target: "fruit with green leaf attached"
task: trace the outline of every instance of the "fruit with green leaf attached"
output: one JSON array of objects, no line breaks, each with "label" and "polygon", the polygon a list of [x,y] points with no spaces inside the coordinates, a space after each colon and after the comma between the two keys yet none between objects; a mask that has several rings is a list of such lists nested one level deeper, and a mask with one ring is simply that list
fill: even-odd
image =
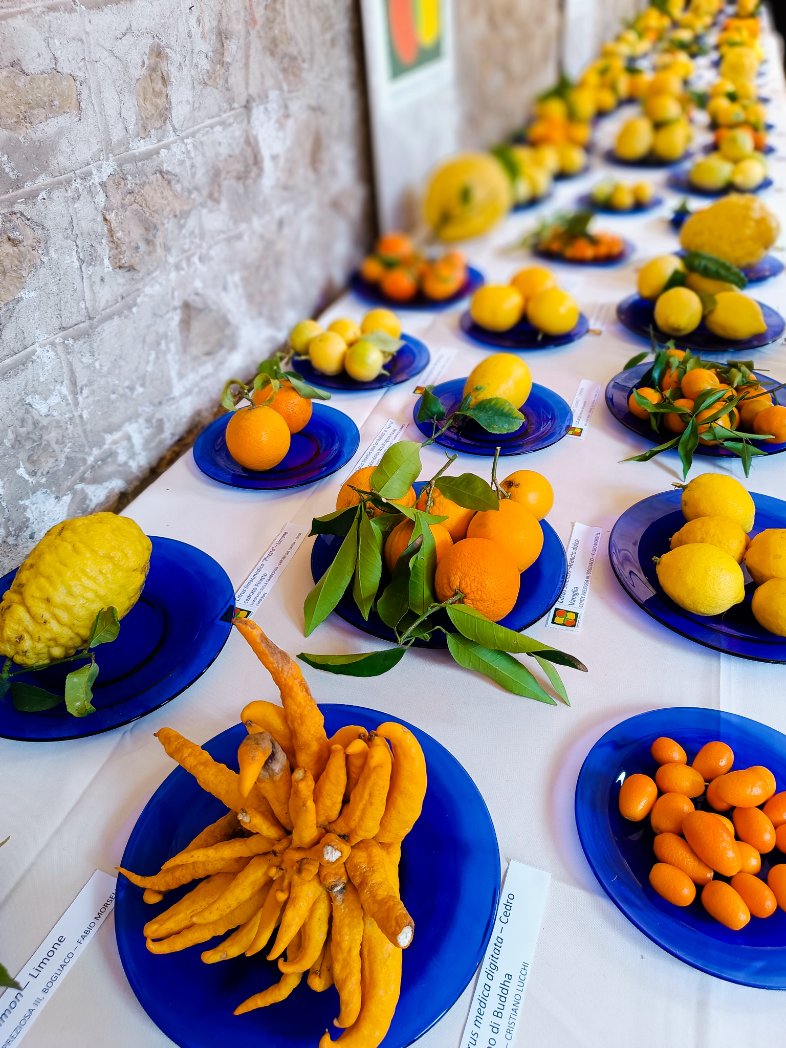
[{"label": "fruit with green leaf attached", "polygon": [[530,369],[526,362],[518,355],[506,353],[496,353],[487,357],[472,369],[465,383],[463,395],[470,395],[472,404],[488,399],[498,397],[507,401],[515,408],[521,408],[529,396],[532,386],[532,377]]},{"label": "fruit with green leaf attached", "polygon": [[671,280],[675,273],[685,273],[685,267],[681,258],[676,255],[671,254],[658,256],[646,262],[639,272],[637,280],[637,288],[639,295],[650,300],[655,300],[663,291],[667,283]]},{"label": "fruit with green leaf attached", "polygon": [[344,369],[349,376],[357,381],[365,382],[374,380],[382,371],[385,361],[385,357],[381,349],[370,338],[362,337],[347,349],[343,363]]},{"label": "fruit with green leaf attached", "polygon": [[684,250],[710,253],[725,260],[738,267],[749,267],[759,262],[776,241],[780,227],[776,216],[756,195],[733,193],[689,216],[680,230],[680,243]]}]

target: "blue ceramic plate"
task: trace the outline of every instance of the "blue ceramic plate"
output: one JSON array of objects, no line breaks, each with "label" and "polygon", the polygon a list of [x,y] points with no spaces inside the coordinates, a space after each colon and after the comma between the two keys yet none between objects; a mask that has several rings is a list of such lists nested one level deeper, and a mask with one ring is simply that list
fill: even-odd
[{"label": "blue ceramic plate", "polygon": [[469,311],[464,311],[459,320],[459,325],[462,332],[472,341],[488,347],[513,351],[550,349],[571,344],[586,335],[589,329],[588,318],[582,312],[575,327],[565,335],[553,336],[542,333],[524,319],[506,332],[494,332],[484,328],[474,322],[471,317]]},{"label": "blue ceramic plate", "polygon": [[[719,739],[732,747],[736,766],[764,765],[772,770],[781,789],[786,781],[786,737],[774,729],[737,715],[708,709],[680,707],[654,710],[626,719],[604,734],[589,752],[578,776],[575,798],[575,817],[581,846],[594,873],[605,892],[628,919],[651,940],[678,959],[706,973],[738,984],[767,989],[786,989],[786,912],[779,909],[768,919],[753,918],[741,932],[730,931],[709,916],[698,899],[687,908],[677,908],[657,895],[649,884],[648,873],[656,859],[652,850],[653,834],[648,824],[627,822],[618,812],[619,788],[627,775],[638,772],[653,775],[656,768],[649,751],[652,740],[663,735],[680,741],[691,761],[704,743]],[[777,851],[763,857],[763,870],[783,859]]]},{"label": "blue ceramic plate", "polygon": [[620,265],[627,261],[635,252],[635,244],[624,238],[622,252],[613,258],[596,261],[590,260],[586,261],[568,258],[560,254],[555,254],[544,251],[536,247],[532,248],[532,253],[536,256],[551,262],[582,267],[607,268]]},{"label": "blue ceramic plate", "polygon": [[[496,448],[500,447],[503,456],[534,452],[560,441],[573,421],[571,408],[557,393],[539,384],[533,384],[530,395],[521,410],[526,420],[519,429],[509,434],[491,434],[470,419],[463,420],[456,429],[449,429],[437,439],[438,444],[461,453],[493,457]],[[448,414],[456,409],[462,399],[466,377],[444,382],[434,387],[433,392],[442,402]],[[417,422],[418,400],[413,413],[417,427],[427,437],[432,436],[432,424],[428,422]]]},{"label": "blue ceramic plate", "polygon": [[[191,685],[214,661],[228,638],[234,606],[234,589],[223,568],[203,551],[171,538],[153,537],[149,572],[139,601],[122,621],[117,639],[95,650],[100,673],[93,687],[95,712],[83,718],[72,717],[62,705],[50,710],[33,713],[17,712],[8,695],[0,701],[0,737],[24,741],[57,741],[74,739],[102,733],[140,718],[170,701]],[[74,662],[18,678],[36,686],[62,693],[65,675],[80,664]],[[10,587],[15,571],[0,579],[0,595]]]},{"label": "blue ceramic plate", "polygon": [[553,191],[550,191],[541,197],[531,199],[525,202],[514,204],[510,211],[515,213],[530,210],[548,201],[553,195]]},{"label": "blue ceramic plate", "polygon": [[612,208],[594,201],[591,194],[587,193],[578,197],[576,203],[577,207],[584,210],[590,210],[619,217],[638,215],[651,211],[662,205],[664,198],[655,194],[647,205],[638,204],[627,210],[621,210]]},{"label": "blue ceramic plate", "polygon": [[292,435],[290,449],[278,466],[264,472],[250,470],[238,464],[228,452],[225,439],[225,431],[231,416],[227,414],[213,421],[198,437],[193,450],[195,462],[201,471],[213,479],[234,487],[259,490],[278,490],[307,485],[333,473],[349,461],[359,446],[360,436],[355,422],[341,411],[315,401],[312,417],[306,427],[299,433]]},{"label": "blue ceramic plate", "polygon": [[[766,143],[763,149],[756,151],[763,154],[769,155],[775,152],[775,147],[770,143]],[[702,149],[703,154],[709,155],[717,151],[718,147],[714,144],[710,143]]]},{"label": "blue ceramic plate", "polygon": [[[751,266],[742,268],[742,271],[745,275],[749,284],[761,283],[778,275],[784,270],[784,263],[774,255],[768,254],[763,257],[759,262]],[[687,252],[681,249],[674,253],[683,258]]]},{"label": "blue ceramic plate", "polygon": [[768,177],[754,190],[740,190],[730,187],[720,190],[703,189],[694,185],[688,178],[688,168],[683,168],[673,172],[668,176],[667,185],[675,191],[708,198],[719,198],[733,192],[753,193],[757,194],[764,191],[773,185],[772,179]]},{"label": "blue ceramic plate", "polygon": [[[403,846],[401,873],[401,894],[416,924],[416,935],[404,958],[402,991],[393,1022],[381,1048],[402,1048],[419,1038],[445,1014],[472,979],[492,930],[500,886],[500,860],[495,831],[485,803],[468,774],[447,750],[425,733],[409,725],[424,749],[428,770],[428,787],[422,814]],[[338,996],[333,988],[318,995],[302,984],[287,1001],[236,1018],[232,1014],[234,1006],[279,978],[277,968],[260,955],[206,966],[200,960],[201,946],[173,954],[153,956],[146,949],[142,926],[169,903],[154,907],[142,903],[142,892],[120,877],[117,887],[115,923],[120,959],[132,989],[153,1022],[180,1048],[214,1048],[217,1044],[241,1048],[314,1048],[338,1012]],[[161,784],[137,820],[122,859],[122,866],[144,872],[155,870],[225,809],[179,767]],[[388,719],[389,715],[348,705],[322,706],[328,734],[351,722],[371,728]],[[247,731],[240,724],[216,736],[205,747],[215,758],[236,768],[236,749]]]},{"label": "blue ceramic plate", "polygon": [[[754,584],[747,585],[745,601],[722,615],[709,617],[698,616],[681,608],[665,595],[658,582],[653,558],[668,552],[671,537],[685,522],[680,507],[681,492],[677,490],[648,497],[629,508],[616,522],[609,537],[609,555],[613,569],[624,590],[644,611],[673,631],[700,644],[727,654],[762,662],[786,663],[786,639],[769,633],[759,626],[749,609]],[[768,528],[786,528],[786,502],[751,492],[756,508],[754,534]]]},{"label": "blue ceramic plate", "polygon": [[396,311],[409,310],[438,311],[450,308],[469,296],[483,284],[485,276],[477,269],[470,266],[467,270],[467,279],[459,291],[444,300],[436,300],[428,298],[420,292],[412,299],[404,302],[391,299],[384,295],[377,285],[363,279],[357,270],[350,279],[350,288],[357,297],[368,304],[390,308]]},{"label": "blue ceramic plate", "polygon": [[682,163],[692,155],[692,151],[686,151],[677,161],[667,161],[652,157],[646,157],[640,160],[627,160],[617,157],[613,149],[609,148],[603,154],[605,160],[609,163],[615,165],[633,168],[640,168],[661,169],[673,167]]},{"label": "blue ceramic plate", "polygon": [[[544,545],[538,560],[521,575],[520,590],[516,605],[509,615],[500,621],[501,625],[516,631],[522,631],[546,614],[557,600],[563,588],[567,571],[566,556],[561,541],[545,519],[541,524],[544,535]],[[342,619],[363,632],[390,641],[395,641],[395,633],[372,611],[368,621],[364,620],[349,592],[342,599],[335,610]],[[337,553],[342,538],[330,535],[318,535],[312,548],[311,563],[312,576],[315,582],[324,575]],[[447,644],[443,634],[437,633],[431,641],[414,641],[417,646],[432,648],[446,648]],[[446,615],[442,624],[452,629]]]},{"label": "blue ceramic plate", "polygon": [[388,374],[381,373],[377,378],[367,382],[356,381],[344,372],[333,376],[326,375],[313,368],[308,359],[298,359],[295,363],[296,370],[306,382],[318,387],[345,392],[363,392],[381,389],[404,382],[421,372],[430,361],[430,355],[427,347],[423,342],[409,334],[402,334],[401,338],[404,343],[387,365]]},{"label": "blue ceramic plate", "polygon": [[[613,416],[627,428],[652,444],[662,443],[674,435],[664,428],[658,433],[653,431],[648,419],[639,419],[628,410],[628,398],[634,389],[645,384],[644,378],[651,369],[651,363],[645,363],[629,369],[618,374],[608,383],[605,393],[606,405]],[[719,445],[698,444],[694,453],[714,457],[738,457]],[[786,450],[786,444],[776,444],[759,443],[755,445],[768,455],[781,453]],[[776,382],[770,376],[759,373],[754,373],[761,384],[766,387]],[[780,405],[786,405],[786,388],[775,391],[775,402]]]},{"label": "blue ceramic plate", "polygon": [[[733,353],[738,355],[753,349],[763,347],[777,340],[783,335],[786,324],[779,313],[763,302],[759,302],[767,328],[764,332],[747,339],[731,342],[720,338],[708,330],[703,322],[690,334],[677,339],[679,345],[710,357],[720,353]],[[618,319],[628,330],[650,342],[652,333],[657,340],[663,343],[668,342],[672,337],[656,327],[654,319],[654,302],[634,294],[618,303],[617,312]]]}]

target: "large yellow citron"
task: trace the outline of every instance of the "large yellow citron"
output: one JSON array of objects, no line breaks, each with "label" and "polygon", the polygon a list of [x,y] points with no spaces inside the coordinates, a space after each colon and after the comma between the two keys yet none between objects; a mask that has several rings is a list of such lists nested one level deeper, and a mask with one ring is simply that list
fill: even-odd
[{"label": "large yellow citron", "polygon": [[506,215],[512,204],[512,187],[511,180],[502,166],[490,153],[467,153],[455,156],[438,167],[429,179],[423,204],[424,218],[439,239],[450,241],[466,239],[485,233]]}]

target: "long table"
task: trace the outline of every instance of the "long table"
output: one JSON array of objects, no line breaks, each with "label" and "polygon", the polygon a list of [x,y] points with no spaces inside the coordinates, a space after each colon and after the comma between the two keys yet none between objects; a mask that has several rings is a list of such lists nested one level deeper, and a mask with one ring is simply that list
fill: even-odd
[{"label": "long table", "polygon": [[[596,881],[579,846],[573,812],[575,781],[586,753],[607,728],[634,714],[663,706],[693,706],[739,713],[786,732],[783,667],[719,655],[669,631],[645,615],[618,586],[605,552],[609,530],[625,508],[681,479],[678,458],[670,453],[645,464],[620,462],[643,449],[642,442],[611,417],[600,398],[584,440],[567,438],[533,456],[505,459],[504,468],[535,468],[551,478],[557,495],[550,521],[565,543],[575,521],[601,527],[603,536],[582,629],[566,638],[540,622],[527,632],[538,639],[561,644],[588,664],[589,674],[564,672],[573,705],[550,707],[512,696],[482,678],[462,671],[443,653],[413,649],[393,672],[364,682],[305,669],[318,702],[360,704],[407,720],[425,729],[453,753],[476,783],[494,819],[503,865],[510,857],[551,872],[552,882],[523,1009],[520,1041],[555,1048],[587,1046],[659,1048],[669,1036],[681,1044],[762,1043],[782,1026],[784,1003],[779,993],[743,988],[700,973],[655,946],[616,909]],[[271,683],[244,641],[233,632],[219,658],[184,694],[148,717],[103,735],[54,744],[0,743],[0,837],[11,836],[0,854],[0,958],[12,972],[19,969],[95,869],[114,870],[139,812],[172,767],[152,734],[165,724],[202,743],[236,721],[242,705],[252,698],[277,699]],[[636,268],[649,257],[678,246],[666,219],[680,198],[665,187],[666,172],[611,168],[600,159],[626,109],[603,122],[589,172],[559,185],[554,196],[536,209],[512,215],[499,228],[466,248],[489,281],[503,281],[532,260],[527,250],[509,250],[541,215],[569,206],[602,176],[649,177],[666,198],[662,208],[640,216],[604,216],[598,221],[635,241],[636,255],[625,266],[603,269],[554,265],[561,283],[573,293],[599,332],[565,348],[524,354],[536,380],[572,401],[582,378],[604,386],[643,345],[615,322],[615,304],[634,290]],[[221,563],[237,588],[286,522],[302,524],[333,508],[336,492],[354,464],[310,487],[273,494],[224,487],[200,473],[189,450],[126,510],[151,535],[173,537],[197,546]],[[30,1048],[92,1044],[128,1048],[172,1043],[148,1020],[122,972],[112,928],[103,928],[26,1037]],[[458,331],[459,309],[441,313],[406,313],[405,329],[426,341],[435,359],[427,375],[379,394],[336,395],[331,402],[353,418],[362,432],[359,455],[389,418],[408,425],[404,435],[418,438],[412,421],[413,387],[441,371],[441,378],[464,376],[484,355]],[[305,541],[255,617],[285,651],[370,651],[376,644],[333,615],[304,643],[302,606],[311,584],[309,540]],[[786,225],[786,95],[775,38],[768,34],[764,94],[771,98],[773,187],[762,197]],[[458,1046],[473,992],[470,987],[421,1042],[424,1048]],[[784,497],[784,461],[776,457],[755,463],[749,486],[757,492]],[[786,311],[786,274],[753,289],[757,298]],[[786,350],[780,342],[755,356],[776,377],[786,377]],[[324,317],[361,316],[367,307],[346,293]],[[739,461],[702,458],[693,469],[743,475]],[[435,472],[445,457],[433,446],[424,451],[424,476]],[[491,462],[462,456],[458,465],[487,473]]]}]

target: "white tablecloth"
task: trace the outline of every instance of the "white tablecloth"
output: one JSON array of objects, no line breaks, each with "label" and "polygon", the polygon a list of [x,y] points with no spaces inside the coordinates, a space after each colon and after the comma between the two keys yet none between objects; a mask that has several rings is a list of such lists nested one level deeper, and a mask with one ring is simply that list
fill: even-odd
[{"label": "white tablecloth", "polygon": [[[574,787],[581,762],[597,738],[617,721],[662,706],[699,706],[741,713],[785,732],[784,668],[721,656],[677,636],[649,618],[620,589],[605,554],[608,531],[625,508],[681,479],[676,455],[662,456],[647,464],[619,462],[644,447],[612,418],[600,400],[584,440],[566,439],[530,458],[506,459],[503,468],[533,467],[553,479],[557,499],[550,520],[564,542],[575,520],[604,528],[583,630],[566,638],[539,624],[527,632],[573,651],[589,665],[588,675],[565,672],[573,707],[550,707],[515,697],[455,666],[446,654],[413,650],[392,673],[364,682],[305,669],[318,701],[363,704],[421,725],[455,755],[478,785],[493,816],[501,854],[550,871],[553,879],[523,1011],[520,1042],[553,1048],[660,1048],[667,1038],[698,1047],[721,1043],[764,1043],[783,1024],[783,995],[738,987],[697,972],[657,947],[626,920],[600,889],[579,847],[573,816]],[[172,766],[151,734],[166,724],[202,742],[236,721],[241,706],[252,697],[276,698],[271,682],[241,638],[233,633],[219,658],[185,694],[143,720],[95,738],[50,745],[0,741],[0,835],[12,838],[0,853],[0,958],[13,973],[24,963],[95,868],[113,871],[140,810]],[[213,482],[199,472],[189,451],[126,511],[149,533],[189,541],[220,561],[237,587],[287,520],[304,523],[333,508],[336,491],[353,466],[306,489],[276,494],[237,490]],[[615,322],[615,303],[634,290],[636,267],[649,257],[677,247],[667,217],[680,198],[668,190],[663,208],[649,215],[598,220],[636,241],[637,256],[621,269],[554,267],[601,333],[566,348],[526,354],[536,380],[571,402],[582,377],[604,385],[642,345]],[[103,928],[26,1037],[30,1048],[108,1045],[121,1048],[170,1044],[137,1004],[121,968],[111,926]],[[370,650],[376,643],[333,616],[304,644],[302,606],[311,585],[307,539],[256,616],[262,627],[288,652]],[[597,151],[590,173],[562,184],[547,206],[517,215],[468,250],[489,280],[504,280],[530,260],[528,252],[507,250],[545,212],[568,206],[607,170],[602,170]],[[440,314],[407,314],[406,329],[424,338],[435,357],[447,350],[442,378],[462,376],[483,357],[457,330],[458,310]],[[362,429],[361,452],[387,418],[411,422],[414,381],[384,393],[336,396],[332,403],[352,416]],[[786,225],[786,96],[772,38],[764,93],[772,98],[775,187],[763,197]],[[421,1043],[424,1048],[457,1047],[469,1006],[470,989]],[[751,490],[785,497],[784,459],[755,461]],[[754,289],[755,296],[786,312],[786,275]],[[775,376],[786,377],[786,350],[781,343],[756,356]],[[739,462],[702,458],[694,470],[726,470],[742,478]],[[327,314],[361,317],[364,305],[346,295]],[[442,452],[431,447],[424,454],[426,474],[443,461]],[[488,460],[462,458],[464,468],[488,470]],[[601,146],[612,138],[617,116],[603,125]],[[663,188],[665,172],[639,172]],[[620,167],[614,173],[626,179],[638,174]]]}]

